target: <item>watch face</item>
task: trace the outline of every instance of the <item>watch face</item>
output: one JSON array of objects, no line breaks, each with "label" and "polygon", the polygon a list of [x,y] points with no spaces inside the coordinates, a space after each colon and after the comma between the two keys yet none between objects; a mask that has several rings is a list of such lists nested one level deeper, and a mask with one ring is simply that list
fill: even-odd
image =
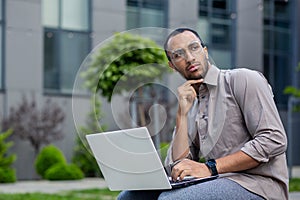
[{"label": "watch face", "polygon": [[207,163],[209,166],[213,166],[216,165],[216,161],[212,159],[211,159],[207,161]]}]

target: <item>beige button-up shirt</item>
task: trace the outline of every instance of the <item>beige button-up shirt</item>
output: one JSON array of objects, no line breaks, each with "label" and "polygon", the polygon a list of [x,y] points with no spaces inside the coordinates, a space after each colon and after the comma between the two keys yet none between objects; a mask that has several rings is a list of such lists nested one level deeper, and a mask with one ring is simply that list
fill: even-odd
[{"label": "beige button-up shirt", "polygon": [[[267,199],[277,199],[279,200],[288,199],[288,173],[286,159],[287,138],[280,117],[273,99],[273,94],[271,88],[262,74],[258,72],[247,69],[221,70],[212,65],[209,69],[204,79],[209,91],[207,137],[201,137],[198,134],[196,121],[199,110],[199,104],[198,99],[195,99],[194,104],[189,113],[188,129],[190,149],[190,156],[193,160],[197,160],[201,157],[208,159],[212,158],[216,159],[236,152],[241,150],[262,164],[252,169],[230,174],[226,177],[238,183],[245,188]],[[167,167],[173,162],[172,157],[172,143],[171,143],[165,163]]]}]

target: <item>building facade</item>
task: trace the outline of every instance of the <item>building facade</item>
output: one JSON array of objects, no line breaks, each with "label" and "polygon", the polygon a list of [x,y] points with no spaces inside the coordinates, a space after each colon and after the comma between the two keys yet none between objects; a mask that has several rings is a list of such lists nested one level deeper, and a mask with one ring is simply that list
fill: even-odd
[{"label": "building facade", "polygon": [[[82,114],[78,122],[85,123],[86,114],[90,109],[90,97],[83,94],[72,94],[74,81],[81,64],[90,51],[102,42],[113,36],[114,33],[142,27],[158,27],[172,29],[179,27],[189,27],[197,30],[203,38],[216,65],[225,69],[243,67],[254,69],[264,73],[274,90],[275,100],[280,112],[283,122],[287,127],[287,114],[288,96],[283,94],[284,88],[289,85],[298,86],[297,75],[295,69],[300,59],[299,50],[299,20],[300,0],[200,0],[113,0],[109,1],[98,0],[0,0],[0,40],[0,90],[1,120],[9,114],[10,108],[19,104],[23,96],[34,97],[38,104],[42,105],[49,98],[60,105],[63,109],[66,115],[63,128],[64,138],[54,143],[62,150],[69,161],[72,156],[76,131],[72,113],[72,98],[81,103],[76,110]],[[29,142],[16,139],[12,151],[17,153],[18,158],[15,164],[18,179],[30,179],[36,177],[32,164],[34,160],[34,151]],[[166,77],[165,84],[172,88],[176,88],[183,80],[175,73]],[[112,115],[106,114],[104,122],[111,129],[117,128]],[[300,152],[300,148],[293,144],[293,163],[299,165],[300,161],[297,156]],[[111,113],[109,103],[103,100],[102,109],[104,113]],[[296,115],[293,126],[296,131],[298,119]],[[295,130],[292,138],[300,138]]]}]

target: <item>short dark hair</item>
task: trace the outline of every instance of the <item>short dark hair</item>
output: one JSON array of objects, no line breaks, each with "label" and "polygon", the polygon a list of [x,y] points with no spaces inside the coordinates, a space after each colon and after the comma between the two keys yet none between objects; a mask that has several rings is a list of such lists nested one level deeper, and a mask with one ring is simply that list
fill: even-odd
[{"label": "short dark hair", "polygon": [[188,28],[178,28],[176,29],[169,34],[166,39],[164,45],[164,49],[167,57],[170,62],[171,60],[170,56],[169,58],[167,47],[168,49],[168,42],[170,39],[171,38],[179,34],[185,32],[183,31],[188,31],[193,33],[197,38],[199,38],[202,48],[203,47],[205,46],[202,39],[201,39],[199,35],[195,30]]}]

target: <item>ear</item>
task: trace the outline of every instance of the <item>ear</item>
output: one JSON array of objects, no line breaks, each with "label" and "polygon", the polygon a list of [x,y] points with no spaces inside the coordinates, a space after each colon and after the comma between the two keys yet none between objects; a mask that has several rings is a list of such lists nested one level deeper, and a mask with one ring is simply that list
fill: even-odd
[{"label": "ear", "polygon": [[176,70],[176,68],[175,67],[171,61],[168,61],[168,63],[169,67],[173,69],[175,72]]},{"label": "ear", "polygon": [[206,58],[209,59],[208,50],[206,46],[203,47],[203,48]]}]

